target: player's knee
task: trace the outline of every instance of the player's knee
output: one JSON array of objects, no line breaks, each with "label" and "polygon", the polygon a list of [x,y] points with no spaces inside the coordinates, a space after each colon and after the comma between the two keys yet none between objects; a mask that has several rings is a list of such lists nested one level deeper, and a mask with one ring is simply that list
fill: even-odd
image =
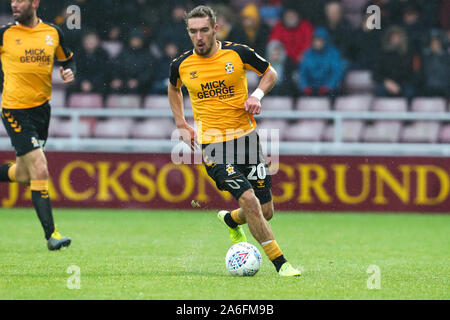
[{"label": "player's knee", "polygon": [[17,170],[16,168],[16,177],[15,177],[17,182],[21,184],[28,185],[30,181],[30,177],[27,171],[25,170]]},{"label": "player's knee", "polygon": [[250,189],[243,193],[241,197],[239,199],[240,206],[243,208],[246,213],[246,214],[255,215],[261,215],[261,209],[259,201],[254,192],[252,189]]},{"label": "player's knee", "polygon": [[30,172],[32,176],[32,179],[41,180],[46,180],[49,178],[49,174],[48,170],[47,163],[44,159],[39,159],[35,161],[34,161],[31,168],[30,167]]}]

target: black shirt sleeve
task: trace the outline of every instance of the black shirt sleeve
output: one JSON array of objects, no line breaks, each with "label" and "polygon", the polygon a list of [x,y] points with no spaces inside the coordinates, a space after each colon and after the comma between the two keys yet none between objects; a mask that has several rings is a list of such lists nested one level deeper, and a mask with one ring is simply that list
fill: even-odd
[{"label": "black shirt sleeve", "polygon": [[246,45],[238,44],[229,42],[224,45],[223,49],[229,49],[233,50],[238,53],[241,59],[244,64],[245,68],[253,71],[260,75],[264,74],[270,66],[270,63],[262,57],[251,48]]},{"label": "black shirt sleeve", "polygon": [[59,45],[56,51],[56,58],[60,61],[66,61],[72,58],[73,57],[73,53],[71,49],[67,46],[64,35],[60,27],[54,24],[45,22],[54,28],[55,28],[58,34],[59,41]]},{"label": "black shirt sleeve", "polygon": [[180,58],[173,60],[170,66],[170,69],[169,80],[172,85],[177,88],[181,87],[181,81],[179,71],[180,61],[179,63]]}]

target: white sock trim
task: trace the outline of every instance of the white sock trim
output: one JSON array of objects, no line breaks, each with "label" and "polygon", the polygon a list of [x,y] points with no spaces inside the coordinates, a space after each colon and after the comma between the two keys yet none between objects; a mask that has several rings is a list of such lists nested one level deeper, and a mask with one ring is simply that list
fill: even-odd
[{"label": "white sock trim", "polygon": [[261,243],[262,248],[263,247],[269,244],[275,240],[271,240]]}]

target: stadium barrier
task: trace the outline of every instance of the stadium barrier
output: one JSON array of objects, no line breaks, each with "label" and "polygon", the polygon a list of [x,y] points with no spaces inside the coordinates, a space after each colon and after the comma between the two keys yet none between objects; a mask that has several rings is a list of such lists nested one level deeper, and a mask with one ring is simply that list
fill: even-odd
[{"label": "stadium barrier", "polygon": [[[415,157],[280,156],[278,173],[273,176],[273,197],[277,210],[395,212],[448,213],[450,206],[450,159],[445,158]],[[202,165],[173,164],[169,154],[79,153],[64,152],[47,152],[51,176],[50,193],[54,207],[91,208],[190,209],[192,200],[198,201],[203,209],[235,208],[237,204],[228,193],[218,191]],[[31,207],[30,192],[26,188],[15,184],[0,184],[1,207]],[[2,159],[14,159],[13,152],[0,152]]]},{"label": "stadium barrier", "polygon": [[[319,112],[303,111],[277,111],[267,110],[256,119],[283,119],[287,120],[310,119],[319,119],[332,121],[334,125],[334,142],[295,142],[281,141],[279,147],[280,154],[291,155],[347,155],[370,156],[388,156],[392,155],[407,156],[427,156],[446,157],[450,155],[450,144],[436,143],[382,143],[348,142],[342,141],[343,124],[344,120],[353,120],[357,119],[366,121],[383,120],[419,121],[429,121],[450,122],[450,113],[444,112],[440,113],[416,112],[355,112],[323,111]],[[122,152],[133,153],[170,153],[178,141],[167,139],[124,139],[86,138],[80,136],[80,119],[84,117],[91,118],[173,118],[172,111],[165,109],[152,110],[142,109],[58,109],[51,110],[54,117],[68,117],[72,119],[71,138],[50,138],[46,150],[55,151]],[[0,140],[0,150],[10,150],[11,146],[9,138],[3,136]],[[192,117],[192,111],[186,109],[186,117]]]}]

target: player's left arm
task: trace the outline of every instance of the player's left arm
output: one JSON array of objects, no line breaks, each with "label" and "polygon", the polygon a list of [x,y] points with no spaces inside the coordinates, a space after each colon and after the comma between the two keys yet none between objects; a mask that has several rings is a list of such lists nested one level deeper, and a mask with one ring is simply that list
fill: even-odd
[{"label": "player's left arm", "polygon": [[74,57],[74,53],[70,50],[66,44],[64,36],[61,29],[57,26],[53,24],[58,33],[59,40],[59,44],[55,51],[55,55],[57,59],[61,64],[60,68],[60,74],[62,79],[66,84],[71,83],[75,80],[75,76],[77,71],[76,64]]},{"label": "player's left arm", "polygon": [[257,73],[261,78],[258,87],[244,103],[244,107],[247,112],[251,114],[259,114],[261,111],[261,99],[272,90],[275,85],[278,78],[277,73],[267,60],[262,57],[251,48],[245,45],[237,45],[236,49],[244,64],[244,68]]},{"label": "player's left arm", "polygon": [[278,79],[277,73],[273,67],[269,66],[267,70],[263,75],[257,88],[247,100],[244,104],[245,109],[248,113],[252,114],[256,114],[256,115],[261,113],[261,99],[272,90],[276,83]]},{"label": "player's left arm", "polygon": [[62,66],[60,66],[60,73],[61,77],[65,84],[66,83],[71,83],[75,80],[76,70],[76,65],[75,61],[72,57],[70,60],[62,63]]}]

